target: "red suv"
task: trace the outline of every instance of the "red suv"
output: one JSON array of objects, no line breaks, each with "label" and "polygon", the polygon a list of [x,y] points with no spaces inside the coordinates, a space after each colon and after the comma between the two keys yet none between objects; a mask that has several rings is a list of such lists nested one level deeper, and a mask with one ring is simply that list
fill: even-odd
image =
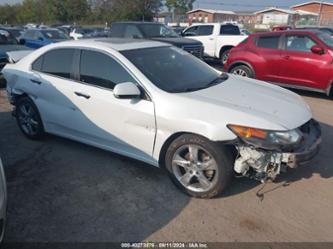
[{"label": "red suv", "polygon": [[333,38],[326,33],[319,31],[310,31],[304,30],[300,31],[292,30],[290,31],[272,32],[252,34],[244,41],[236,47],[231,50],[228,60],[225,66],[226,71],[234,74],[270,82],[287,87],[321,92],[331,96],[333,95]]}]

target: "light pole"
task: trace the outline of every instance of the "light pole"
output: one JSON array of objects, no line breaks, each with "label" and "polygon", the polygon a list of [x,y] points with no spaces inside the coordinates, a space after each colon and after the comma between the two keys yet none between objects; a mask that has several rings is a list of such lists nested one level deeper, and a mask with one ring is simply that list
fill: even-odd
[{"label": "light pole", "polygon": [[318,20],[317,25],[320,26],[321,26],[321,19],[323,4],[323,0],[321,0],[320,3],[319,11],[318,16]]}]

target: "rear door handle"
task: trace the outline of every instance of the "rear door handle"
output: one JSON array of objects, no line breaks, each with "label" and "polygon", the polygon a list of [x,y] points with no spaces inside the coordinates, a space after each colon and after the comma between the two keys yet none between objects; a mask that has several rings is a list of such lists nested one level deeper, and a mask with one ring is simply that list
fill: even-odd
[{"label": "rear door handle", "polygon": [[290,59],[290,56],[288,55],[282,57],[285,59],[288,60]]},{"label": "rear door handle", "polygon": [[74,92],[77,96],[87,98],[85,99],[90,99],[90,96],[86,94],[78,92]]},{"label": "rear door handle", "polygon": [[35,84],[38,84],[39,85],[43,83],[39,80],[35,79],[30,79],[31,82]]}]

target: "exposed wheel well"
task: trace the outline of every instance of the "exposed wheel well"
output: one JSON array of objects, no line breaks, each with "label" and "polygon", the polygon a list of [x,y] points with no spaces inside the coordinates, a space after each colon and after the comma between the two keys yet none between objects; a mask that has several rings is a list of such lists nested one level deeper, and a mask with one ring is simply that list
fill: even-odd
[{"label": "exposed wheel well", "polygon": [[221,59],[222,54],[226,51],[231,49],[235,46],[227,45],[229,46],[225,46],[221,48],[219,56]]},{"label": "exposed wheel well", "polygon": [[13,98],[14,102],[13,104],[15,105],[18,100],[24,97],[29,97],[28,94],[24,93],[20,94],[13,94]]},{"label": "exposed wheel well", "polygon": [[[168,149],[172,142],[179,137],[186,134],[194,135],[203,137],[201,135],[193,133],[185,132],[179,132],[172,135],[166,140],[161,149],[159,157],[159,164],[161,168],[165,168],[165,156]],[[236,146],[232,144],[228,144],[221,142],[215,142],[221,145],[219,146],[225,146],[229,149],[232,154],[233,158],[236,158],[238,152],[237,151]]]}]

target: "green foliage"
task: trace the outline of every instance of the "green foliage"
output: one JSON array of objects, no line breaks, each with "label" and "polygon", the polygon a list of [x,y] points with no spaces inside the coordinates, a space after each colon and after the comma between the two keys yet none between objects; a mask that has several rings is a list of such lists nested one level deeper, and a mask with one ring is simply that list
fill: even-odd
[{"label": "green foliage", "polygon": [[186,12],[187,12],[193,9],[193,5],[195,1],[196,0],[166,0],[166,2],[165,4],[169,10],[173,12],[175,17],[177,21],[178,22],[185,18]]},{"label": "green foliage", "polygon": [[36,23],[52,24],[57,23],[64,23],[68,24],[77,23],[101,23],[110,22],[114,20],[152,20],[154,14],[158,12],[162,6],[161,0],[24,0],[22,4],[10,5],[0,5],[0,23],[19,24],[23,24],[31,22]]}]

